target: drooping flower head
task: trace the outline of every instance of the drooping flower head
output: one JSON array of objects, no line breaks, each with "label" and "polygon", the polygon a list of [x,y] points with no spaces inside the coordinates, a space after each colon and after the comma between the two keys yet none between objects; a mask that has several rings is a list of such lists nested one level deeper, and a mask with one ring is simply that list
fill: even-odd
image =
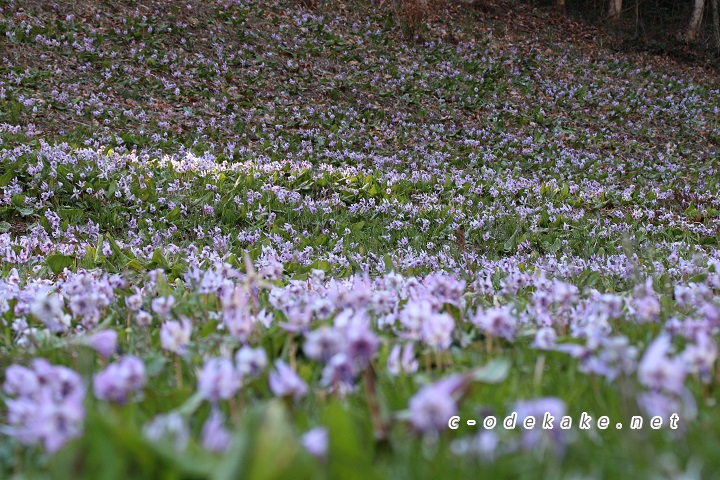
[{"label": "drooping flower head", "polygon": [[247,346],[243,346],[238,351],[235,356],[236,371],[241,378],[252,377],[256,377],[260,375],[263,370],[267,367],[268,362],[266,352],[262,347],[254,348]]},{"label": "drooping flower head", "polygon": [[117,346],[117,331],[108,329],[110,330],[104,330],[91,334],[86,340],[87,344],[94,348],[98,353],[104,357],[108,357],[115,353]]},{"label": "drooping flower head", "polygon": [[307,392],[308,388],[307,384],[282,360],[276,360],[275,365],[275,370],[271,371],[269,375],[269,382],[270,388],[274,395],[279,397],[288,396],[292,396],[296,401],[305,396]]},{"label": "drooping flower head", "polygon": [[206,361],[204,366],[198,376],[198,390],[203,398],[215,403],[222,399],[226,400],[235,395],[240,387],[240,378],[231,360],[222,358],[211,358]]},{"label": "drooping flower head", "polygon": [[687,371],[683,362],[680,358],[672,358],[668,356],[671,345],[671,338],[669,334],[665,333],[661,333],[648,347],[638,367],[638,377],[641,383],[649,388],[668,392],[679,393],[684,390],[684,382]]},{"label": "drooping flower head", "polygon": [[231,437],[230,431],[226,428],[224,419],[222,413],[214,408],[210,415],[203,425],[201,433],[201,443],[204,449],[210,452],[225,452],[230,445]]},{"label": "drooping flower head", "polygon": [[161,344],[162,348],[169,351],[180,355],[184,354],[190,341],[192,326],[190,322],[187,318],[183,318],[182,323],[177,321],[172,320],[164,322],[161,328],[160,335]]}]

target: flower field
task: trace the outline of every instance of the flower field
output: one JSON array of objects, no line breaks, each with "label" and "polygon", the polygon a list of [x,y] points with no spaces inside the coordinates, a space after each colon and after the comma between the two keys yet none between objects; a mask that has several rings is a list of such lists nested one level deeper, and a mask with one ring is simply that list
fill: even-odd
[{"label": "flower field", "polygon": [[[716,478],[720,469],[718,332],[720,328],[720,89],[717,74],[662,61],[660,57],[618,54],[587,39],[564,40],[571,27],[538,10],[536,30],[513,32],[504,15],[448,3],[415,28],[383,2],[286,2],[261,0],[52,2],[0,2],[0,478],[174,479],[393,478]],[[516,428],[502,425],[515,412]]]}]

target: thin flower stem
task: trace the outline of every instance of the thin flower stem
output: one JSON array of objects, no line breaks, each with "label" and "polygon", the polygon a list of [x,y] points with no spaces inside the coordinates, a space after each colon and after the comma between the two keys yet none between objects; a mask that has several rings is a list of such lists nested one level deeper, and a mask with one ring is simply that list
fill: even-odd
[{"label": "thin flower stem", "polygon": [[289,345],[288,350],[290,366],[293,371],[297,371],[296,358],[296,346],[292,333],[289,337]]},{"label": "thin flower stem", "polygon": [[175,368],[176,383],[179,389],[183,387],[182,375],[179,355],[175,354],[175,360],[174,364]]},{"label": "thin flower stem", "polygon": [[544,370],[545,358],[545,354],[540,354],[536,361],[534,373],[533,381],[535,388],[539,388],[541,384]]},{"label": "thin flower stem", "polygon": [[387,433],[386,428],[383,421],[382,421],[380,408],[377,400],[376,393],[375,379],[370,366],[363,371],[363,376],[367,399],[373,425],[373,428],[376,440],[381,440],[387,437]]},{"label": "thin flower stem", "polygon": [[231,417],[233,421],[233,422],[237,424],[239,418],[238,413],[238,408],[237,401],[235,397],[236,396],[231,396],[228,400],[228,404],[230,412]]}]

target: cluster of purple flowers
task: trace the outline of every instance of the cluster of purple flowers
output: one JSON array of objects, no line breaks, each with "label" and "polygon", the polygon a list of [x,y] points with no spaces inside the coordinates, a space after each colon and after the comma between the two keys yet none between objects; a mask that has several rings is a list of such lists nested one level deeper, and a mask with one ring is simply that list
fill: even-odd
[{"label": "cluster of purple flowers", "polygon": [[437,302],[434,306],[431,301],[410,299],[405,305],[399,316],[399,321],[404,329],[399,335],[410,340],[420,341],[436,350],[447,350],[450,346],[455,326],[455,321],[448,313],[437,311],[443,305]]},{"label": "cluster of purple flowers", "polygon": [[145,385],[146,381],[145,365],[141,359],[131,355],[122,356],[119,361],[111,364],[93,378],[93,390],[96,397],[100,399],[120,404],[125,404],[132,393],[140,393]]},{"label": "cluster of purple flowers", "polygon": [[6,379],[2,389],[10,398],[6,400],[8,425],[2,428],[3,432],[13,436],[20,442],[27,445],[42,444],[50,454],[56,451],[68,441],[82,434],[82,424],[85,413],[83,403],[85,395],[85,388],[80,375],[67,367],[52,365],[46,359],[38,358],[32,361],[30,368],[19,365],[11,365],[5,372]]},{"label": "cluster of purple flowers", "polygon": [[380,343],[379,339],[370,327],[370,320],[365,310],[355,311],[349,308],[344,310],[335,317],[333,327],[325,325],[306,333],[302,351],[308,358],[323,362],[324,366],[320,385],[342,395],[353,390],[356,377],[369,363],[377,353]]},{"label": "cluster of purple flowers", "polygon": [[259,376],[267,366],[267,356],[263,348],[252,348],[248,346],[242,346],[235,355],[235,362],[227,358],[208,358],[198,374],[198,391],[202,397],[216,406],[220,400],[228,400],[236,394],[242,385],[244,379],[248,379]]}]

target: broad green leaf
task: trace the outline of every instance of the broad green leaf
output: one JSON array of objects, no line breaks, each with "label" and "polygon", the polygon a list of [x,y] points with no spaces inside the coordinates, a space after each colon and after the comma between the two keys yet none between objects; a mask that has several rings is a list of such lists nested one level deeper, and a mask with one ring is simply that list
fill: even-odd
[{"label": "broad green leaf", "polygon": [[56,275],[60,273],[66,268],[70,268],[73,264],[74,266],[75,258],[71,256],[60,254],[52,254],[47,257],[47,263],[52,272]]}]

